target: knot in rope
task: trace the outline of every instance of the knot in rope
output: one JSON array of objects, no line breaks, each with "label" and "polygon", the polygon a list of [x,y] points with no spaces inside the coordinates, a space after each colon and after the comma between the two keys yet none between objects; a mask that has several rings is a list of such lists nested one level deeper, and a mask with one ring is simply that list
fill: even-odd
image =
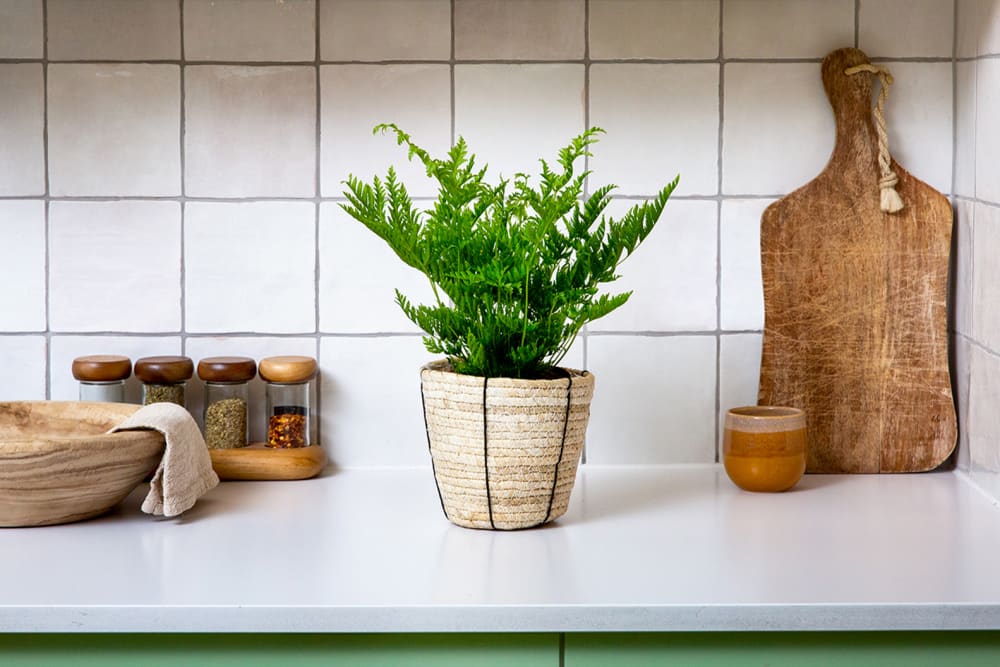
[{"label": "knot in rope", "polygon": [[880,172],[879,186],[880,190],[880,209],[890,213],[898,212],[905,205],[895,188],[899,181],[898,176],[891,170],[891,158],[888,145],[888,136],[884,114],[890,86],[895,81],[887,68],[870,64],[861,64],[846,69],[844,74],[851,76],[863,72],[874,74],[879,77],[881,86],[874,113],[875,125],[878,142],[878,160]]}]

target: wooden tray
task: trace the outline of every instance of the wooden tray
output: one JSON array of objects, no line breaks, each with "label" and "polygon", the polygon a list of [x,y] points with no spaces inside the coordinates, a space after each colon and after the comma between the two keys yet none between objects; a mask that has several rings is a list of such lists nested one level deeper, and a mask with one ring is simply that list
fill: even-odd
[{"label": "wooden tray", "polygon": [[209,450],[214,470],[222,480],[298,480],[311,478],[319,474],[326,464],[325,451],[319,446],[280,449],[267,447],[259,442],[244,448],[226,449],[213,449]]}]

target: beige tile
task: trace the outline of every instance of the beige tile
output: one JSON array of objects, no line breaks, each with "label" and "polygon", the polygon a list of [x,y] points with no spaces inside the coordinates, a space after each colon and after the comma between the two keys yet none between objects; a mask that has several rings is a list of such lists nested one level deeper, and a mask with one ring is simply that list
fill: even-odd
[{"label": "beige tile", "polygon": [[719,3],[702,0],[590,0],[589,13],[589,51],[591,59],[633,59],[654,58],[715,59],[719,54]]},{"label": "beige tile", "polygon": [[0,340],[0,356],[4,361],[4,372],[0,374],[0,401],[25,400],[44,400],[46,396],[46,379],[47,348],[45,336],[2,336]]},{"label": "beige tile", "polygon": [[976,101],[977,111],[975,172],[976,176],[976,197],[995,203],[1000,203],[1000,166],[995,157],[1000,154],[1000,123],[994,121],[1000,117],[1000,59],[983,59],[977,65],[977,90]]},{"label": "beige tile", "polygon": [[728,58],[820,58],[835,49],[854,45],[854,0],[736,0],[723,3],[723,55]]},{"label": "beige tile", "polygon": [[959,59],[977,56],[979,33],[980,29],[979,18],[980,6],[984,0],[957,0],[956,54]]},{"label": "beige tile", "polygon": [[[133,361],[147,356],[172,355],[182,354],[182,344],[180,336],[121,336],[97,334],[93,335],[56,335],[51,336],[50,351],[51,360],[50,369],[50,392],[52,400],[79,400],[79,384],[71,374],[72,360],[79,356],[97,354],[121,354],[127,356]],[[141,383],[134,375],[126,381],[125,396],[127,402],[141,403]],[[190,394],[192,387],[190,382],[186,393]]]},{"label": "beige tile", "polygon": [[732,408],[757,404],[762,348],[762,334],[728,334],[720,337],[720,400],[718,420],[719,437],[718,450],[721,455],[721,440],[726,412]]},{"label": "beige tile", "polygon": [[859,46],[871,57],[951,57],[953,48],[954,0],[865,0],[859,4]]},{"label": "beige tile", "polygon": [[45,171],[43,134],[44,116],[44,97],[43,72],[41,64],[26,63],[22,64],[0,64],[0,149],[0,196],[25,196],[45,194]]},{"label": "beige tile", "polygon": [[47,9],[48,58],[55,60],[159,60],[180,58],[180,25],[179,6],[177,2],[158,0],[48,0]]},{"label": "beige tile", "polygon": [[321,56],[324,60],[347,61],[368,61],[410,59],[447,60],[451,53],[451,2],[447,0],[320,0],[320,26]]},{"label": "beige tile", "polygon": [[46,327],[46,255],[45,206],[42,200],[0,200],[0,246],[4,253],[4,260],[0,265],[0,283],[7,288],[0,290],[0,331],[44,331]]},{"label": "beige tile", "polygon": [[303,66],[274,67],[226,66],[191,66],[186,69],[185,185],[187,195],[211,197],[309,197],[315,195],[316,113],[316,84],[314,68]]},{"label": "beige tile", "polygon": [[1000,264],[997,260],[1000,255],[1000,208],[983,204],[976,204],[974,217],[973,244],[972,308],[972,337],[996,352],[1000,352],[1000,271]]},{"label": "beige tile", "polygon": [[316,290],[315,285],[315,205],[311,202],[251,202],[247,203],[189,202],[185,210],[185,290],[186,330],[192,332],[306,333],[315,331]]},{"label": "beige tile", "polygon": [[239,61],[313,61],[315,57],[315,0],[184,0],[184,43],[185,59],[192,60]]},{"label": "beige tile", "polygon": [[372,135],[373,126],[380,123],[394,122],[434,156],[443,156],[450,147],[451,125],[450,68],[446,65],[333,65],[321,67],[321,181],[323,196],[341,196],[345,188],[342,182],[351,173],[367,181],[376,174],[383,178],[391,164],[412,196],[427,196],[437,194],[437,183],[426,176],[426,171],[420,162],[407,160],[407,150],[399,145],[391,134]]},{"label": "beige tile", "polygon": [[[639,248],[619,268],[620,279],[603,287],[602,292],[615,294],[628,291],[634,292],[624,306],[588,326],[590,331],[714,331],[716,327],[716,232],[717,206],[715,202],[703,201],[673,200],[668,202],[657,225]],[[640,203],[634,200],[614,200],[605,213],[617,220],[633,206]]]},{"label": "beige tile", "polygon": [[754,199],[750,200],[727,200],[722,202],[721,217],[721,329],[726,330],[758,330],[764,327],[764,307],[761,265],[760,240],[760,222],[763,211],[775,200],[769,199]]},{"label": "beige tile", "polygon": [[41,58],[43,54],[43,0],[0,0],[0,58]]},{"label": "beige tile", "polygon": [[50,188],[53,195],[86,196],[172,196],[180,194],[180,73],[177,65],[113,64],[56,64],[48,67],[48,135]]},{"label": "beige tile", "polygon": [[591,187],[612,182],[620,187],[616,194],[651,196],[680,173],[677,195],[716,194],[718,190],[719,65],[714,64],[596,64],[590,68],[590,123],[608,131],[593,148]]},{"label": "beige tile", "polygon": [[996,410],[1000,402],[1000,357],[977,346],[973,345],[971,349],[970,365],[968,433],[971,469],[996,473],[1000,471],[1000,410]]},{"label": "beige tile", "polygon": [[977,99],[976,80],[978,63],[974,61],[956,63],[956,103],[955,148],[955,194],[971,198],[975,196],[976,125],[976,105]]},{"label": "beige tile", "polygon": [[955,208],[955,221],[952,244],[953,248],[953,270],[951,274],[952,313],[953,321],[952,325],[958,333],[969,336],[973,335],[974,287],[974,254],[973,231],[975,227],[975,204],[967,200],[957,200]]},{"label": "beige tile", "polygon": [[455,42],[455,58],[462,59],[563,60],[584,58],[584,41],[585,0],[547,0],[541,3],[530,0],[456,0],[454,10]]},{"label": "beige tile", "polygon": [[631,464],[708,463],[715,461],[715,412],[716,340],[715,336],[589,336],[588,341],[588,366],[595,376],[596,383],[587,438],[587,462],[595,464]]},{"label": "beige tile", "polygon": [[980,0],[978,23],[978,55],[995,55],[1000,54],[1000,0]]},{"label": "beige tile", "polygon": [[820,173],[828,160],[834,144],[835,128],[832,113],[820,80],[819,64],[807,63],[726,64],[725,79],[725,117],[723,133],[722,188],[725,194],[783,195],[803,185]]},{"label": "beige tile", "polygon": [[181,263],[180,204],[176,202],[152,201],[69,202],[57,201],[50,204],[49,244],[50,329],[60,332],[173,332],[181,329]]},{"label": "beige tile", "polygon": [[537,173],[539,158],[544,157],[553,163],[558,151],[584,130],[583,92],[584,88],[584,66],[570,64],[531,64],[527,65],[460,65],[455,67],[455,120],[456,134],[465,138],[479,165],[488,164],[494,177],[499,173],[509,178],[516,172]]}]

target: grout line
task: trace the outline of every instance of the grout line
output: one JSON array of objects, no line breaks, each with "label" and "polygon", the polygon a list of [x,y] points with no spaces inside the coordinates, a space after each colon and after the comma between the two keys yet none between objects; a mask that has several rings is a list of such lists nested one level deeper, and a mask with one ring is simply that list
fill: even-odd
[{"label": "grout line", "polygon": [[[154,201],[169,202],[234,203],[275,202],[301,202],[338,203],[347,201],[345,196],[287,196],[227,197],[189,196],[184,195],[170,196],[148,195],[63,195],[46,197],[52,201],[84,202]],[[709,201],[777,199],[785,195],[780,193],[766,194],[737,194],[677,194],[671,195],[670,200]],[[646,194],[612,194],[610,199],[617,200],[645,201],[654,197],[656,193]],[[46,195],[0,195],[0,200],[44,199]],[[432,202],[436,200],[436,196],[410,196],[414,202]]]},{"label": "grout line", "polygon": [[1000,358],[1000,350],[995,350],[986,344],[964,333],[956,331],[953,333],[959,337],[965,339],[971,346],[975,347],[988,354],[995,357]]},{"label": "grout line", "polygon": [[320,1],[316,0],[314,7],[315,129],[315,145],[314,150],[315,162],[314,197],[315,201],[314,234],[314,293],[315,357],[319,371],[313,385],[316,399],[311,418],[311,430],[315,435],[315,444],[322,444],[321,406],[322,402],[322,380],[320,322],[320,291],[321,269],[320,244],[321,178],[321,146],[322,130],[321,123],[322,101],[321,66]]},{"label": "grout line", "polygon": [[179,96],[179,143],[180,189],[181,194],[180,201],[180,319],[181,355],[186,355],[187,340],[186,333],[186,204],[186,153],[185,149],[186,131],[186,86],[184,61],[186,54],[184,35],[184,0],[178,0],[180,32],[179,34],[181,62],[179,69],[179,83],[180,87]]},{"label": "grout line", "polygon": [[952,158],[951,181],[951,196],[953,200],[956,195],[957,187],[957,165],[958,155],[957,151],[958,143],[958,66],[957,62],[958,46],[958,2],[953,0],[952,67]]},{"label": "grout line", "polygon": [[42,15],[43,41],[42,68],[43,132],[44,204],[43,232],[44,242],[44,273],[45,295],[44,311],[45,363],[44,379],[45,385],[45,399],[51,399],[52,371],[51,318],[51,288],[50,273],[51,251],[50,214],[50,196],[48,118],[48,5],[48,0],[42,0]]},{"label": "grout line", "polygon": [[[721,320],[722,310],[721,304],[722,288],[722,217],[722,203],[720,199],[716,204],[716,290],[715,295],[716,315],[715,358],[714,434],[713,449],[715,463],[719,462],[719,421],[721,406],[721,336],[722,324]],[[718,114],[717,159],[717,195],[721,198],[723,191],[723,161],[725,106],[725,93],[724,34],[724,0],[719,0],[719,51]]]},{"label": "grout line", "polygon": [[450,83],[450,127],[451,145],[454,146],[456,139],[456,91],[455,80],[456,76],[455,41],[455,0],[451,0],[450,5],[450,51],[448,63],[449,67]]},{"label": "grout line", "polygon": [[[591,73],[589,39],[590,17],[590,0],[585,0],[584,7],[583,35],[584,43],[584,82],[583,95],[584,117],[584,131],[591,128],[590,108],[590,77]],[[580,338],[582,347],[582,360],[583,370],[589,370],[589,325],[583,325]],[[581,456],[581,464],[586,466],[588,457],[588,448],[585,436]],[[589,174],[583,184],[583,193],[585,201],[589,195],[590,179]],[[590,171],[590,155],[584,155],[584,171]],[[560,663],[563,663],[563,636],[560,640]]]},{"label": "grout line", "polygon": [[860,48],[860,10],[861,0],[855,0],[854,5],[854,48]]}]

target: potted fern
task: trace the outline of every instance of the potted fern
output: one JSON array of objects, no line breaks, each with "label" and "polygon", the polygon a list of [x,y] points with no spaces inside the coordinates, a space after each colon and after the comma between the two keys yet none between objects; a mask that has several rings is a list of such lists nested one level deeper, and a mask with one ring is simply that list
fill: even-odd
[{"label": "potted fern", "polygon": [[631,293],[599,294],[599,285],[616,280],[616,268],[650,234],[677,182],[677,178],[650,200],[636,205],[616,221],[603,215],[614,186],[604,186],[583,198],[586,172],[575,168],[603,130],[592,127],[561,149],[555,168],[542,159],[536,186],[525,173],[491,184],[461,137],[443,159],[434,158],[394,124],[376,126],[375,131],[392,132],[411,160],[416,157],[439,184],[438,198],[428,210],[418,210],[393,170],[369,183],[349,175],[343,209],[385,241],[402,261],[427,275],[436,298],[432,304],[415,305],[397,290],[395,299],[406,316],[424,331],[427,350],[445,357],[421,368],[421,391],[433,472],[446,518],[460,526],[493,529],[515,529],[536,526],[560,517],[566,510],[583,444],[594,385],[593,374],[559,366],[583,326],[624,305]]}]

